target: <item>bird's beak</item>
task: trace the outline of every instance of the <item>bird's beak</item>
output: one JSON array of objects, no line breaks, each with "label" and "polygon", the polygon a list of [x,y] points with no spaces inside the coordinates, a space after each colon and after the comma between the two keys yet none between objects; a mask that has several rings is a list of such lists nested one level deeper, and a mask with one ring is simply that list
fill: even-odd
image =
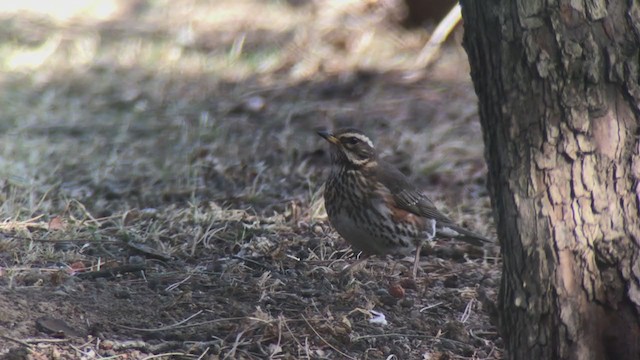
[{"label": "bird's beak", "polygon": [[317,131],[318,136],[319,135],[329,142],[336,145],[339,144],[339,140],[333,134],[328,131],[324,130],[320,130],[322,131]]}]

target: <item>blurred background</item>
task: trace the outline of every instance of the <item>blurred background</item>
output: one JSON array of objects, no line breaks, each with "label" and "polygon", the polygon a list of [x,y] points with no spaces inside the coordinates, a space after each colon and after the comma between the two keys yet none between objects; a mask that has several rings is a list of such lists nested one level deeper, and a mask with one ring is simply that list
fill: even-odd
[{"label": "blurred background", "polygon": [[270,203],[274,197],[287,198],[292,189],[308,187],[309,176],[315,181],[316,168],[307,174],[307,162],[326,164],[325,150],[313,133],[313,128],[352,125],[363,129],[378,140],[385,155],[398,160],[405,172],[417,171],[422,185],[435,185],[444,177],[448,184],[481,182],[483,177],[482,147],[466,56],[460,47],[461,29],[451,35],[435,62],[426,68],[417,60],[433,29],[448,9],[421,7],[422,2],[384,1],[268,1],[250,0],[228,1],[57,0],[41,1],[0,2],[0,180],[2,201],[1,213],[4,218],[65,209],[64,198],[77,199],[104,215],[131,207],[154,206],[168,199],[180,200],[195,194],[202,198],[239,198]]}]

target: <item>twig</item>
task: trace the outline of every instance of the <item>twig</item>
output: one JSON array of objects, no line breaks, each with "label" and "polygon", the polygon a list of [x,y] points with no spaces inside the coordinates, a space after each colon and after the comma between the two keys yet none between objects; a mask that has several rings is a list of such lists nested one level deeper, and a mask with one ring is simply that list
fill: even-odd
[{"label": "twig", "polygon": [[68,339],[24,339],[24,342],[28,343],[32,343],[34,344],[39,343],[43,343],[58,344],[65,343],[71,341]]},{"label": "twig", "polygon": [[288,321],[284,319],[282,315],[279,316],[279,321],[281,321],[284,325],[292,337],[292,338],[299,348],[304,348],[304,347],[297,338],[296,336],[288,325]]},{"label": "twig", "polygon": [[482,341],[486,346],[489,342],[490,344],[490,340],[485,339],[481,337],[474,333],[475,332],[471,329],[469,330],[469,334],[472,338]]},{"label": "twig", "polygon": [[423,334],[414,334],[392,333],[387,333],[385,334],[381,334],[365,335],[353,337],[351,340],[353,342],[365,339],[375,338],[396,337],[417,338],[426,339],[430,339],[434,340],[438,338],[438,337],[431,336]]},{"label": "twig", "polygon": [[80,348],[75,346],[72,344],[69,345],[69,346],[78,353],[83,355],[82,358],[86,358],[89,354],[90,355],[88,351],[81,350]]},{"label": "twig", "polygon": [[146,357],[142,358],[142,360],[146,360],[159,358],[167,356],[188,356],[187,354],[178,352],[171,352],[167,353],[164,353],[151,355]]},{"label": "twig", "polygon": [[72,203],[76,203],[76,204],[88,219],[92,221],[94,225],[99,226],[101,225],[100,221],[93,217],[84,204],[77,200],[73,199],[70,203],[69,205]]},{"label": "twig", "polygon": [[[30,271],[47,272],[58,272],[62,270],[63,269],[57,268],[41,268],[31,267],[33,268],[25,267],[5,267],[4,270],[14,272]],[[28,286],[23,286],[26,287],[30,287]]]},{"label": "twig", "polygon": [[[13,239],[26,240],[43,243],[63,244],[66,243],[79,243],[83,242],[85,243],[94,242],[94,240],[80,239],[52,239],[36,238],[32,238],[21,236],[11,236]],[[117,243],[121,241],[119,241],[110,241],[108,242]]]},{"label": "twig", "polygon": [[244,335],[245,331],[243,331],[245,330],[241,331],[237,334],[233,345],[229,352],[224,356],[223,360],[229,358],[229,356],[233,356],[235,358],[236,351],[238,350],[238,346],[240,345],[240,340],[243,335]]},{"label": "twig", "polygon": [[416,61],[416,67],[424,68],[431,64],[439,52],[441,46],[461,19],[461,7],[457,3],[441,21],[431,35],[430,39],[420,52]]},{"label": "twig", "polygon": [[251,263],[260,267],[266,270],[272,271],[273,272],[277,272],[277,270],[272,267],[271,266],[264,263],[259,262],[255,260],[235,255],[233,255],[230,257],[246,262]]},{"label": "twig", "polygon": [[165,291],[169,292],[172,291],[190,279],[192,275],[190,275],[188,276],[182,280],[177,282],[170,285],[165,288]]},{"label": "twig", "polygon": [[4,335],[0,335],[0,337],[1,337],[7,340],[12,341],[19,344],[24,346],[28,348],[29,350],[33,350],[33,346],[30,344],[22,340],[17,339]]},{"label": "twig", "polygon": [[146,264],[127,264],[129,265],[124,265],[113,268],[97,271],[83,273],[79,273],[77,276],[80,278],[85,279],[108,278],[115,277],[117,274],[132,273],[140,271],[144,271],[146,268]]},{"label": "twig", "polygon": [[434,308],[443,304],[443,302],[439,302],[431,305],[429,305],[420,309],[419,312],[421,312]]},{"label": "twig", "polygon": [[235,317],[231,318],[224,318],[206,321],[184,325],[151,329],[139,328],[131,327],[110,322],[112,325],[129,330],[143,332],[153,332],[166,330],[166,328],[172,329],[174,330],[183,329],[201,326],[207,325],[219,322],[228,321],[235,321],[246,320],[248,317]]},{"label": "twig", "polygon": [[202,360],[207,353],[209,352],[210,348],[211,347],[207,347],[204,351],[197,359],[198,360]]},{"label": "twig", "polygon": [[346,358],[354,360],[357,358],[352,357],[338,349],[331,344],[321,336],[309,322],[306,318],[305,316],[302,316],[303,319],[309,327],[321,341],[338,353]]},{"label": "twig", "polygon": [[[35,221],[38,220],[44,216],[45,215],[39,215],[37,216],[26,220],[20,221],[13,221],[11,220],[0,223],[0,230],[14,230],[18,225],[26,227],[27,226],[36,226]],[[47,224],[45,223],[41,223],[39,227],[47,229]]]},{"label": "twig", "polygon": [[471,314],[473,305],[475,301],[476,300],[472,298],[468,303],[465,308],[465,310],[460,319],[461,322],[464,323],[468,320]]},{"label": "twig", "polygon": [[204,310],[201,310],[196,313],[183,320],[180,321],[174,324],[159,328],[151,329],[145,329],[141,328],[129,327],[124,325],[114,324],[115,325],[122,328],[135,331],[148,332],[153,332],[162,331],[179,328],[181,324],[182,324],[201,314]]}]

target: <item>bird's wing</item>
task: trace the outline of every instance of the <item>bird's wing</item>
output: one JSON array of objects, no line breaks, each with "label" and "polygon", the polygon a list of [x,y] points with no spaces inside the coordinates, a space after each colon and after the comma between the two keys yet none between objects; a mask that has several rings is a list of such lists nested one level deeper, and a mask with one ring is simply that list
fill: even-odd
[{"label": "bird's wing", "polygon": [[448,228],[459,235],[452,235],[452,237],[456,237],[475,245],[480,245],[484,242],[493,242],[484,237],[455,224],[452,220],[438,210],[431,200],[423,193],[413,186],[403,174],[390,164],[379,161],[376,174],[379,181],[384,185],[391,195],[394,202],[393,206],[397,208],[422,217],[436,220],[440,229]]},{"label": "bird's wing", "polygon": [[390,164],[379,161],[377,175],[379,181],[388,189],[392,196],[396,206],[401,209],[422,217],[433,219],[439,222],[454,225],[453,221],[439,211],[430,199],[424,194],[415,188],[402,173]]}]

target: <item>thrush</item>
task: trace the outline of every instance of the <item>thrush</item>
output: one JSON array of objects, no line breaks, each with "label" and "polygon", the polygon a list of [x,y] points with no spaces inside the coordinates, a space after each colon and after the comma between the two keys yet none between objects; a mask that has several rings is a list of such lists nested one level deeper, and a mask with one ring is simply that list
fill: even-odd
[{"label": "thrush", "polygon": [[340,235],[356,249],[370,255],[383,255],[387,254],[408,255],[415,251],[415,256],[412,275],[416,277],[419,262],[420,250],[424,242],[439,238],[454,238],[478,246],[492,241],[458,225],[448,217],[439,211],[431,200],[414,186],[397,168],[379,158],[373,143],[362,131],[352,128],[346,128],[332,132],[318,130],[318,134],[331,144],[332,169],[325,185],[324,195],[325,207],[331,224]]}]

